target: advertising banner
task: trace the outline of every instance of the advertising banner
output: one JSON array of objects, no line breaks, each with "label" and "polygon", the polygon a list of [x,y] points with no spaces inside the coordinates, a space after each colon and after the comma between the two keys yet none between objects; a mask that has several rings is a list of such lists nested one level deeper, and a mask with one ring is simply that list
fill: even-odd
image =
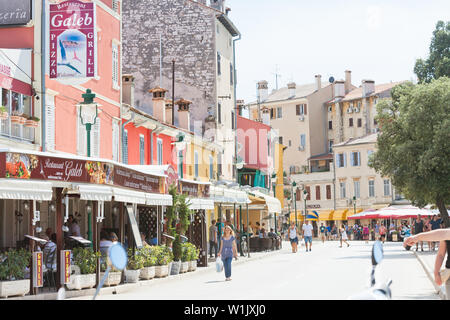
[{"label": "advertising banner", "polygon": [[55,4],[49,4],[49,75],[51,79],[76,78],[91,78],[96,76],[96,52],[97,48],[96,27],[96,19],[95,4],[91,2],[83,2],[76,0],[70,0]]},{"label": "advertising banner", "polygon": [[71,254],[71,250],[61,250],[61,284],[68,284],[70,283],[71,265],[71,259],[70,261]]},{"label": "advertising banner", "polygon": [[31,19],[32,5],[31,0],[0,0],[0,25],[26,25]]},{"label": "advertising banner", "polygon": [[43,252],[33,252],[33,287],[37,288],[38,287],[43,287]]}]

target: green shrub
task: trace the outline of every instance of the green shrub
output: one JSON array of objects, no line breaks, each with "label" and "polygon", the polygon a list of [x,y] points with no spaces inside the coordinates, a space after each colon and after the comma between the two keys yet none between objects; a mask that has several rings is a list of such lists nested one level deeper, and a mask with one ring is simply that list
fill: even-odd
[{"label": "green shrub", "polygon": [[189,243],[183,243],[181,246],[181,261],[184,262],[189,261],[189,246],[187,244]]},{"label": "green shrub", "polygon": [[188,242],[185,244],[187,252],[186,254],[187,256],[187,261],[191,261],[196,260],[199,258],[199,254],[200,250],[193,244]]},{"label": "green shrub", "polygon": [[128,249],[128,260],[127,269],[132,270],[138,270],[143,268],[144,266],[145,260],[144,255],[142,251],[142,249],[135,249],[134,255],[132,248]]},{"label": "green shrub", "polygon": [[94,252],[92,248],[82,248],[78,247],[73,249],[73,256],[74,264],[78,266],[81,274],[91,274],[96,273],[97,259],[101,256],[100,252]]},{"label": "green shrub", "polygon": [[160,246],[156,246],[151,249],[156,250],[155,254],[156,256],[156,261],[157,259],[156,265],[160,266],[167,265],[171,262],[173,261],[173,256],[172,252],[169,247],[168,247],[164,245]]},{"label": "green shrub", "polygon": [[31,253],[24,249],[11,249],[2,254],[3,257],[0,261],[2,261],[0,264],[0,280],[7,280],[5,281],[14,280],[21,280],[25,278],[25,269],[30,266]]},{"label": "green shrub", "polygon": [[141,249],[141,253],[144,259],[144,267],[151,267],[156,265],[157,261],[157,247],[146,246]]}]

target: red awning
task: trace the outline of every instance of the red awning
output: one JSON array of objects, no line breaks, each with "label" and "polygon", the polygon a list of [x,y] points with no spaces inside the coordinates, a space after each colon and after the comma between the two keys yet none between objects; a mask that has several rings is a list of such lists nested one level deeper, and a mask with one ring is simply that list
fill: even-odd
[{"label": "red awning", "polygon": [[6,89],[19,93],[29,96],[32,96],[32,89],[31,85],[21,81],[0,73],[0,87]]}]

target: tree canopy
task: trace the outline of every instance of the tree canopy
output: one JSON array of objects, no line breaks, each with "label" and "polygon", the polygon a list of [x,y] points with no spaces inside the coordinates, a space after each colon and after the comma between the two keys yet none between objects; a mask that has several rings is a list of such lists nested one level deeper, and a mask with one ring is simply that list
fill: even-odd
[{"label": "tree canopy", "polygon": [[429,50],[430,52],[429,56],[427,60],[417,59],[414,69],[414,71],[417,76],[420,83],[429,82],[433,79],[437,79],[440,77],[445,76],[450,77],[450,21],[448,22],[438,21],[432,38]]},{"label": "tree canopy", "polygon": [[414,85],[408,82],[395,87],[391,93],[393,99],[383,99],[377,106],[377,121],[380,127],[380,132],[377,142],[378,149],[371,159],[370,165],[380,174],[390,177],[393,184],[408,199],[416,206],[423,207],[429,204],[435,204],[439,209],[446,226],[450,228],[446,204],[450,204],[450,78],[442,77],[429,83]]}]

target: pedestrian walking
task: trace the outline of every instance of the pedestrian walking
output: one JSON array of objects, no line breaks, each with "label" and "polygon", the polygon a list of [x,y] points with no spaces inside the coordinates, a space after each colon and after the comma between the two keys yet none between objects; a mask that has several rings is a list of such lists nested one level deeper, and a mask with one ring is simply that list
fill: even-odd
[{"label": "pedestrian walking", "polygon": [[231,265],[233,257],[237,260],[237,248],[235,239],[233,231],[230,226],[226,225],[224,229],[224,234],[221,240],[221,244],[220,249],[218,256],[222,259],[224,266],[226,281],[231,281]]},{"label": "pedestrian walking", "polygon": [[306,251],[307,253],[308,251],[308,242],[309,244],[309,251],[311,251],[312,239],[312,234],[313,228],[312,224],[309,223],[309,220],[306,220],[302,227],[303,235],[305,243]]},{"label": "pedestrian walking", "polygon": [[211,225],[209,229],[209,234],[210,254],[210,258],[212,258],[213,248],[214,250],[214,257],[217,258],[218,244],[218,229],[216,225],[216,219],[212,220]]},{"label": "pedestrian walking", "polygon": [[347,234],[345,230],[345,226],[344,226],[340,228],[340,247],[342,247],[342,244],[344,241],[347,245],[348,248],[350,246],[348,242],[347,241],[348,239]]},{"label": "pedestrian walking", "polygon": [[326,228],[326,232],[327,240],[331,240],[331,226],[328,224]]},{"label": "pedestrian walking", "polygon": [[385,242],[387,229],[386,228],[384,225],[385,224],[381,224],[380,228],[379,229],[380,239],[382,242],[383,243]]},{"label": "pedestrian walking", "polygon": [[[442,222],[436,214],[432,219],[430,223],[431,223],[431,230],[436,230],[441,228],[441,224]],[[435,242],[432,242],[432,250],[435,251],[436,245],[437,242],[433,241]]]},{"label": "pedestrian walking", "polygon": [[368,226],[366,225],[364,225],[363,230],[363,239],[364,239],[366,243],[368,243],[369,237],[369,231],[370,233]]},{"label": "pedestrian walking", "polygon": [[288,233],[289,234],[289,238],[291,245],[293,254],[294,253],[296,253],[298,248],[298,232],[294,222],[292,222],[291,226]]},{"label": "pedestrian walking", "polygon": [[333,241],[334,240],[337,240],[337,229],[336,225],[333,225],[331,232],[332,236]]},{"label": "pedestrian walking", "polygon": [[326,234],[326,229],[323,223],[321,223],[321,225],[319,229],[320,231],[320,237],[322,241],[323,244],[325,241],[326,236],[325,232]]},{"label": "pedestrian walking", "polygon": [[[414,223],[414,235],[417,235],[423,232],[424,226],[423,220],[421,219],[421,215],[419,214],[416,219]],[[420,241],[421,249],[422,252],[423,250],[423,241]],[[416,251],[418,251],[418,246],[419,242],[417,242],[416,245]]]}]

